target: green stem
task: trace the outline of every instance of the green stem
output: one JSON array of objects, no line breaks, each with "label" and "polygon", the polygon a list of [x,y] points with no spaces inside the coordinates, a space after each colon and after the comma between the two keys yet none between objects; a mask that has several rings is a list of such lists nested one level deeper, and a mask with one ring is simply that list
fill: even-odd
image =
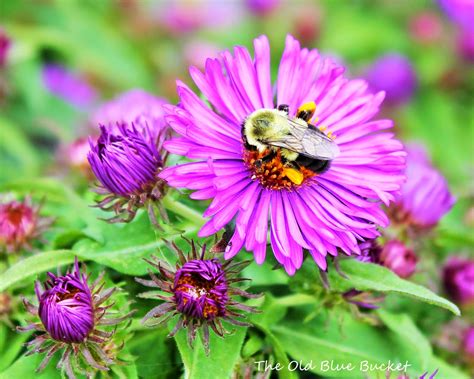
[{"label": "green stem", "polygon": [[203,225],[205,221],[200,213],[178,201],[177,201],[168,195],[163,198],[162,202],[163,206],[168,210],[198,225]]}]

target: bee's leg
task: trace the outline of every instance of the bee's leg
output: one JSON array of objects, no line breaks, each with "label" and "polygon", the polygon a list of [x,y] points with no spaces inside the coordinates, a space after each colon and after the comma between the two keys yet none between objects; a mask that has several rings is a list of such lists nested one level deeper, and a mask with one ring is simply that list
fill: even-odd
[{"label": "bee's leg", "polygon": [[273,151],[270,152],[270,153],[259,159],[255,161],[255,165],[258,169],[264,163],[266,163],[270,161],[275,157],[276,153]]},{"label": "bee's leg", "polygon": [[278,105],[277,109],[280,111],[282,111],[286,113],[287,114],[289,114],[289,106],[286,104],[282,104]]},{"label": "bee's leg", "polygon": [[313,102],[307,102],[299,107],[296,114],[296,117],[302,119],[307,122],[309,122],[314,115],[314,114],[316,110],[316,104]]}]

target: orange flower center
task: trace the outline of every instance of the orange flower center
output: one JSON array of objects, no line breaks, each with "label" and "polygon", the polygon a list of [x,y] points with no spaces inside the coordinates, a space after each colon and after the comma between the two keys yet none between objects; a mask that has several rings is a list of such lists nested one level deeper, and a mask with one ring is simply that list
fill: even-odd
[{"label": "orange flower center", "polygon": [[272,151],[268,149],[263,152],[255,150],[250,150],[244,149],[243,160],[250,171],[252,180],[257,180],[266,188],[274,190],[279,190],[283,189],[290,190],[298,188],[316,175],[313,171],[303,166],[299,165],[294,162],[290,163],[283,158],[280,150]]}]

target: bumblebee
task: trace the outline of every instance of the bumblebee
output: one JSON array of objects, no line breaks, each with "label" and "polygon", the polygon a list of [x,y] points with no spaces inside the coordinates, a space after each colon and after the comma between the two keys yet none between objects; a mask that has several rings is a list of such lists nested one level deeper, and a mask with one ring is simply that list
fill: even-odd
[{"label": "bumblebee", "polygon": [[[262,153],[269,152],[260,160],[265,161],[273,159],[279,152],[285,167],[285,174],[294,184],[301,184],[304,176],[298,171],[302,166],[317,174],[323,173],[329,168],[331,160],[337,157],[340,152],[334,140],[310,123],[316,109],[314,101],[303,105],[297,110],[296,117],[289,117],[289,106],[282,104],[276,109],[264,109],[258,110],[249,115],[242,125],[242,136],[245,148],[249,150],[257,150]],[[257,166],[263,162],[256,162]]]}]

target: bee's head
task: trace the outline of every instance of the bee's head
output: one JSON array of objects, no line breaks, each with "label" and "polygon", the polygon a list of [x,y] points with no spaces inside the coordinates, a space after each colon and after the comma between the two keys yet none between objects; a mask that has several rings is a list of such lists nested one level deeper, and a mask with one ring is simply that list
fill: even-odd
[{"label": "bee's head", "polygon": [[273,126],[275,122],[275,113],[271,110],[258,110],[252,113],[247,119],[244,124],[243,132],[246,139],[249,144],[259,148],[263,140],[267,139],[272,135],[273,131]]}]

